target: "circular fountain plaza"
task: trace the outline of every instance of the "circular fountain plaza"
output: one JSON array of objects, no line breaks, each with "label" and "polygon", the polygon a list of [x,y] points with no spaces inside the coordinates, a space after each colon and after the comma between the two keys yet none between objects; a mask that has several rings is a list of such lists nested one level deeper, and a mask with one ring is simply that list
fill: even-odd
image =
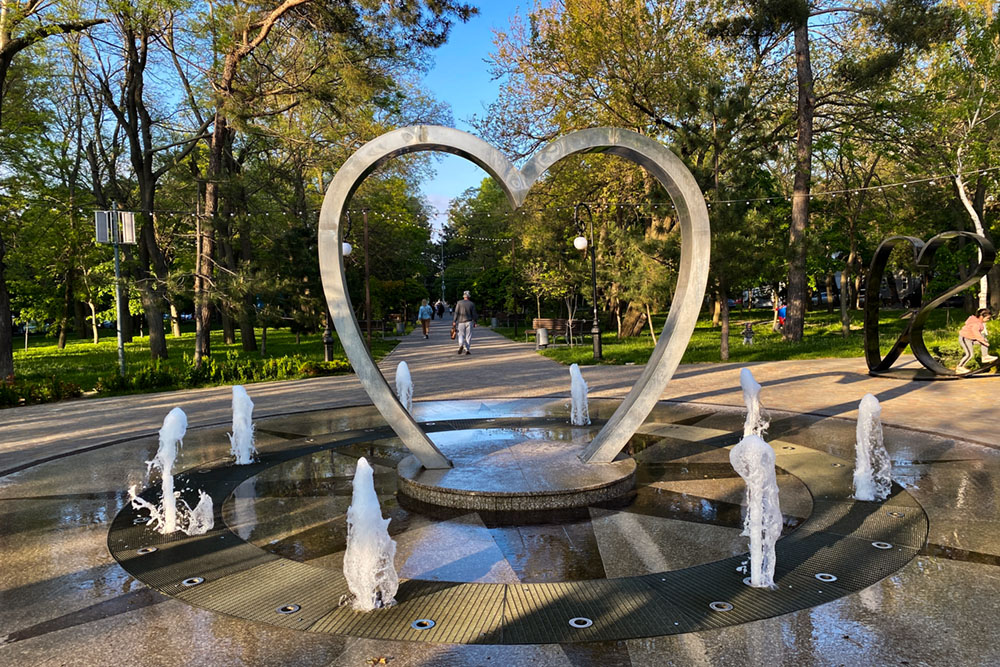
[{"label": "circular fountain plaza", "polygon": [[[234,466],[229,455],[228,387],[178,394],[80,402],[0,413],[4,433],[0,485],[0,664],[379,664],[543,664],[570,665],[685,664],[994,664],[1000,659],[993,619],[981,616],[1000,592],[1000,457],[985,409],[992,383],[909,383],[864,376],[861,360],[786,362],[754,366],[772,422],[766,438],[775,450],[783,532],[778,544],[774,591],[746,586],[747,542],[742,532],[744,485],[729,463],[729,450],[742,435],[738,366],[683,366],[606,479],[557,461],[593,438],[639,373],[630,367],[586,367],[592,426],[570,426],[567,369],[489,331],[478,330],[474,356],[453,359],[445,325],[436,321],[431,340],[408,337],[382,366],[387,377],[400,359],[413,369],[415,418],[463,474],[444,485],[452,470],[421,479],[406,450],[351,377],[253,386],[258,457],[252,465]],[[353,469],[362,455],[374,466],[376,491],[397,547],[395,562],[401,581],[395,606],[363,615],[340,603],[347,592],[342,570]],[[192,506],[200,488],[212,495],[216,526],[203,536],[159,535],[127,501],[127,486],[143,482],[145,463],[155,454],[158,422],[174,404],[185,408],[191,423],[176,465],[176,487]],[[870,391],[884,403],[885,437],[897,483],[884,503],[851,500],[856,402]],[[440,488],[463,486],[480,492],[457,503],[440,500]],[[598,491],[566,503],[551,500],[563,488]],[[156,502],[159,488],[147,483],[142,497]],[[539,505],[530,501],[540,488],[550,494]],[[504,377],[506,382],[484,387],[485,377]]]}]

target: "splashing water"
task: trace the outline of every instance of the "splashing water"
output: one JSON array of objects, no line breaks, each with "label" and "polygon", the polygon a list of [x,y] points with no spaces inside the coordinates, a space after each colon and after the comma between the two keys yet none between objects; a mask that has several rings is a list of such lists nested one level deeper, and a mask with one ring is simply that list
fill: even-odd
[{"label": "splashing water", "polygon": [[730,452],[730,463],[746,484],[746,512],[743,535],[750,537],[750,585],[759,588],[774,588],[775,544],[781,533],[783,521],[780,509],[775,471],[775,455],[771,446],[758,436],[752,434],[744,437]]},{"label": "splashing water", "polygon": [[751,435],[763,436],[769,425],[769,417],[762,411],[760,400],[761,385],[757,382],[749,369],[743,368],[740,373],[740,383],[747,412],[744,427],[744,437]]},{"label": "splashing water", "polygon": [[400,361],[397,367],[395,379],[397,396],[400,402],[407,411],[412,414],[412,408],[413,386],[410,372],[406,361]]},{"label": "splashing water", "polygon": [[588,387],[582,376],[578,364],[573,363],[570,367],[571,385],[571,424],[579,426],[592,424],[589,417],[589,408],[587,395],[588,391]]},{"label": "splashing water", "polygon": [[858,420],[856,430],[856,461],[853,479],[855,499],[865,501],[884,500],[890,494],[892,481],[890,458],[884,446],[880,404],[876,397],[871,394],[866,394],[859,403]]},{"label": "splashing water", "polygon": [[197,535],[206,533],[214,527],[214,511],[213,502],[211,496],[203,490],[199,490],[199,501],[193,509],[187,506],[186,516],[187,520],[185,525],[182,530],[188,535]]},{"label": "splashing water", "polygon": [[254,443],[255,439],[252,418],[254,405],[243,386],[235,385],[232,390],[233,430],[229,436],[231,445],[231,455],[235,457],[234,465],[245,465],[253,463],[253,457],[257,452]]},{"label": "splashing water", "polygon": [[387,529],[391,519],[383,519],[373,481],[373,470],[363,456],[358,461],[353,483],[352,502],[347,513],[347,542],[344,560],[344,575],[354,599],[353,608],[358,611],[370,611],[395,604],[394,596],[399,586],[398,576],[394,566],[396,543],[390,538]]},{"label": "splashing water", "polygon": [[203,534],[214,527],[214,510],[211,497],[203,491],[199,491],[199,502],[193,510],[183,499],[178,507],[178,494],[174,489],[173,466],[187,428],[187,417],[181,408],[174,408],[168,413],[159,432],[159,446],[156,454],[152,460],[147,462],[147,475],[155,468],[161,473],[162,504],[157,506],[139,497],[133,484],[129,490],[129,498],[134,509],[147,509],[151,515],[146,523],[162,534],[169,534],[179,530],[189,535]]}]

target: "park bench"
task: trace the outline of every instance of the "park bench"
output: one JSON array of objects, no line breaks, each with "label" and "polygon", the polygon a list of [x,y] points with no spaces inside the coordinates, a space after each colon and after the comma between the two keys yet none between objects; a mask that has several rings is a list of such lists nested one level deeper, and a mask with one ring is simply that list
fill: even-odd
[{"label": "park bench", "polygon": [[584,320],[575,320],[571,321],[565,318],[533,318],[531,328],[525,330],[525,336],[526,342],[529,342],[529,337],[533,335],[537,335],[537,330],[541,328],[547,329],[549,333],[550,339],[554,342],[557,336],[564,338],[567,344],[572,344],[577,337],[581,336],[585,322]]}]

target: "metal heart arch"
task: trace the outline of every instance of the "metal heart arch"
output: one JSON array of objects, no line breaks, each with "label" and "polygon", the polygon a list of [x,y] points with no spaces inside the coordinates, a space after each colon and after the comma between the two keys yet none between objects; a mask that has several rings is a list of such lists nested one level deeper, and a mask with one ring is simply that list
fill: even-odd
[{"label": "metal heart arch", "polygon": [[[926,244],[918,238],[907,236],[893,236],[886,239],[879,245],[873,257],[866,285],[866,293],[864,327],[866,360],[870,373],[874,375],[882,374],[889,370],[906,347],[910,346],[917,360],[927,369],[938,376],[953,376],[957,374],[939,362],[930,354],[923,339],[923,328],[931,312],[947,300],[975,283],[991,269],[996,256],[996,250],[990,241],[984,237],[970,232],[948,231],[932,237]],[[923,273],[930,269],[937,250],[947,242],[957,238],[966,238],[975,242],[981,250],[981,259],[976,269],[968,278],[946,290],[926,304],[922,304],[885,357],[881,356],[879,341],[879,295],[886,265],[893,249],[900,244],[907,243],[912,247],[914,262]]]},{"label": "metal heart arch", "polygon": [[545,145],[519,169],[492,145],[466,132],[441,126],[412,126],[385,133],[358,149],[337,172],[326,193],[320,214],[318,247],[322,282],[332,317],[346,353],[367,394],[403,443],[428,469],[452,467],[450,461],[433,443],[401,404],[372,359],[366,347],[346,289],[340,223],[348,202],[362,181],[381,164],[392,157],[420,151],[446,152],[462,156],[487,171],[501,186],[515,210],[522,205],[532,185],[555,163],[570,155],[595,152],[615,154],[641,165],[666,188],[677,210],[682,237],[681,259],[676,290],[664,329],[640,379],[580,458],[591,463],[611,462],[618,455],[658,401],[680,361],[695,326],[707,284],[710,254],[710,230],[707,207],[701,190],[685,165],[666,147],[635,132],[613,128],[596,128],[574,132]]}]

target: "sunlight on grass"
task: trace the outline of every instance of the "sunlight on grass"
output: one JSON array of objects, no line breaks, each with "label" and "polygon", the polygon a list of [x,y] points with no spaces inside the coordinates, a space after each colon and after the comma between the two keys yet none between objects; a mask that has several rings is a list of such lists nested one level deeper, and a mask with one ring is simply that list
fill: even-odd
[{"label": "sunlight on grass", "polygon": [[[803,341],[791,344],[771,329],[772,310],[732,311],[730,327],[730,362],[750,362],[798,359],[863,357],[863,311],[852,311],[850,336],[842,336],[839,312],[812,311],[807,314]],[[961,356],[957,332],[967,316],[961,309],[940,309],[933,311],[924,329],[924,339],[930,352],[948,365],[955,365]],[[654,346],[647,328],[640,337],[619,340],[613,331],[602,333],[603,364],[646,364]],[[698,321],[681,363],[720,362],[721,330],[712,326],[711,318],[703,318]],[[583,343],[572,347],[562,345],[539,351],[545,356],[566,364],[576,363],[583,365],[595,363],[589,336],[583,336]],[[888,351],[906,325],[905,311],[882,309],[880,319],[880,341],[883,354]],[[743,345],[740,332],[745,322],[753,323],[755,336],[753,345]],[[1000,323],[989,322],[991,338],[1000,338]],[[654,326],[661,331],[667,314],[654,314]],[[498,328],[498,332],[513,338],[513,328]],[[525,341],[521,332],[519,343]]]},{"label": "sunlight on grass", "polygon": [[[96,345],[90,340],[68,339],[65,349],[59,351],[54,337],[38,334],[29,337],[29,349],[14,349],[15,370],[18,380],[27,382],[40,381],[55,377],[61,380],[77,384],[86,391],[93,389],[99,377],[115,375],[118,371],[117,345],[114,330],[101,330],[101,337]],[[267,335],[267,359],[279,359],[283,357],[299,357],[311,361],[323,361],[324,353],[321,333],[303,334],[296,341],[296,336],[287,329],[269,329]],[[173,369],[181,369],[190,365],[194,349],[195,335],[193,331],[185,331],[180,338],[167,335],[168,359],[161,365]],[[241,343],[224,344],[221,331],[212,332],[211,344],[212,358],[221,361],[235,355],[242,359],[262,359],[260,352],[243,352]],[[129,370],[148,365],[150,360],[148,337],[138,337],[125,345],[126,365]],[[376,359],[381,359],[395,347],[397,341],[374,338],[373,353]],[[342,346],[334,333],[334,358],[346,361]],[[261,342],[261,329],[256,330],[258,346]]]}]

